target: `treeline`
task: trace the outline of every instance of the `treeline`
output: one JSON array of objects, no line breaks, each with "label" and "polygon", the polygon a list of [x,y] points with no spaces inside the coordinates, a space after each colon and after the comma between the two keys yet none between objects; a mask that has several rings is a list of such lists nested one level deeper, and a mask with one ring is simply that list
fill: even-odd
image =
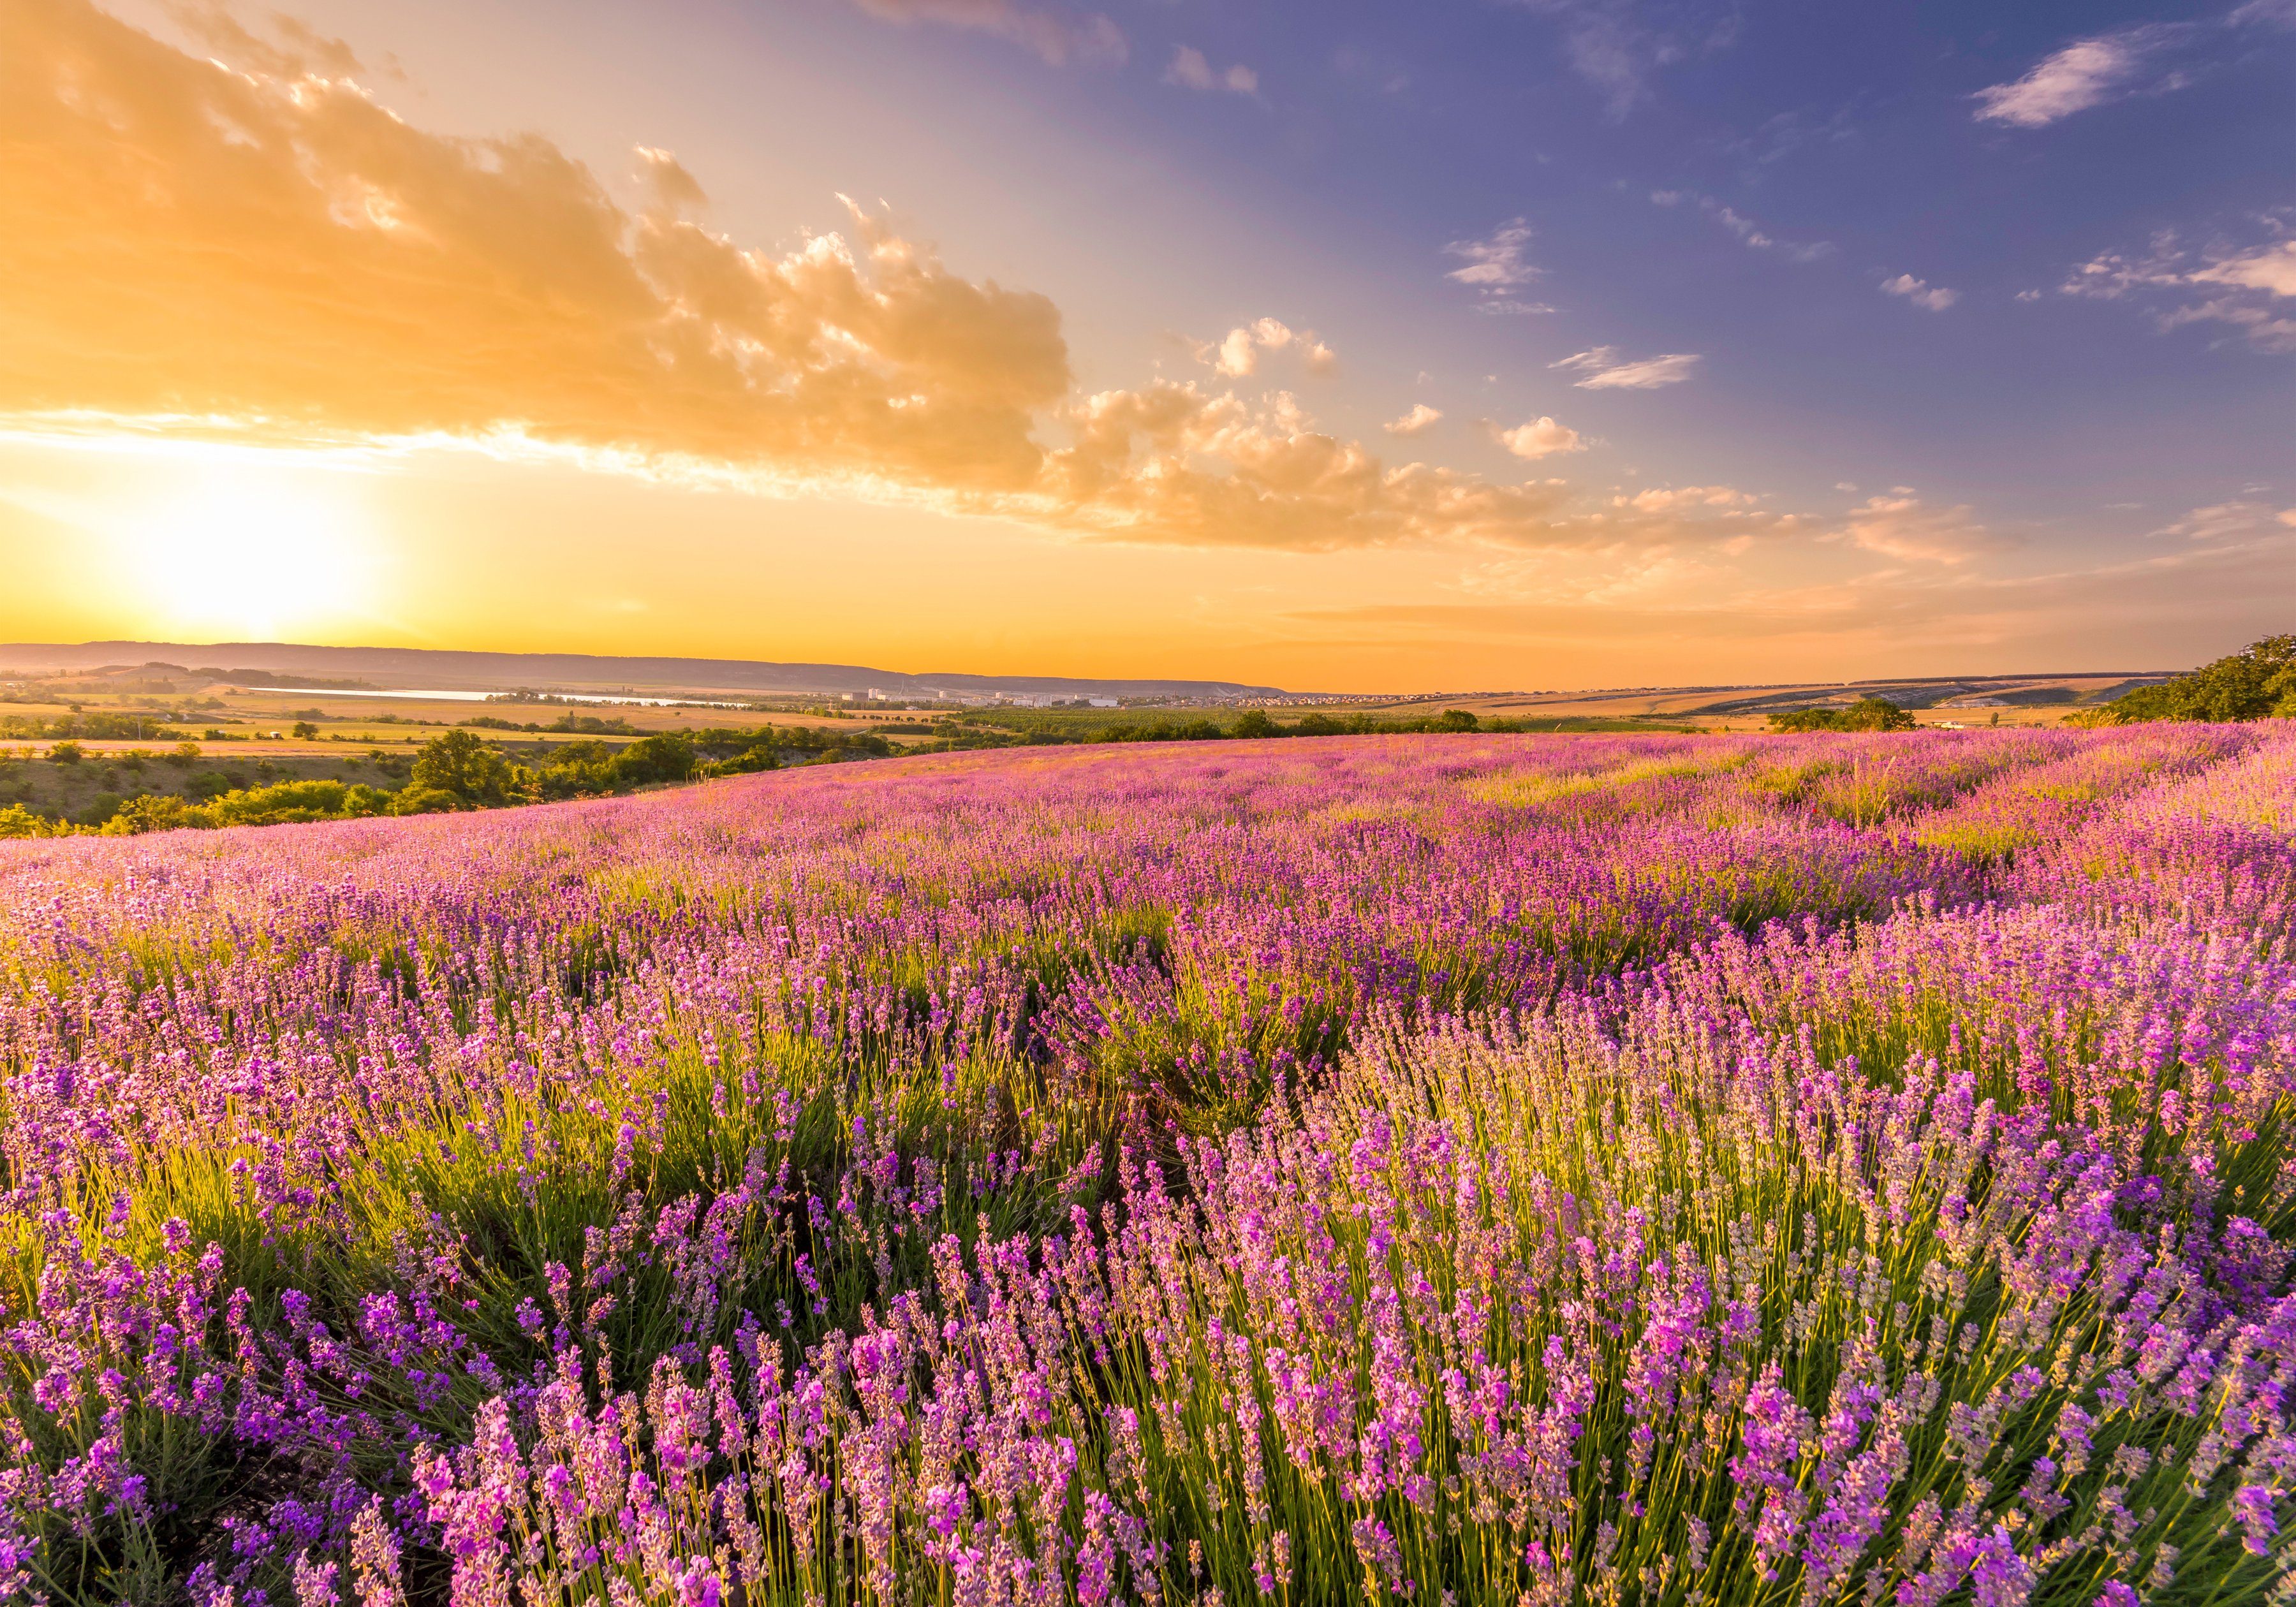
[{"label": "treeline", "polygon": [[476,715],[457,723],[467,727],[542,734],[643,735],[642,730],[619,717],[570,715],[546,725],[535,722],[519,723],[496,715]]},{"label": "treeline", "polygon": [[1516,732],[1526,729],[1521,723],[1501,718],[1486,722],[1472,711],[1454,709],[1435,716],[1399,721],[1380,721],[1362,711],[1340,717],[1316,710],[1288,725],[1277,722],[1264,710],[1247,710],[1226,728],[1205,718],[1182,724],[1161,720],[1144,724],[1118,723],[1103,728],[1095,740],[1112,742],[1217,740],[1261,740],[1282,737],[1413,733]]},{"label": "treeline", "polygon": [[75,713],[49,717],[19,715],[0,715],[0,740],[26,741],[56,739],[116,740],[140,740],[158,734],[158,728],[190,721],[191,714],[176,710],[159,710],[141,714],[104,712]]},{"label": "treeline", "polygon": [[1012,746],[1185,742],[1399,734],[1513,734],[1573,728],[1586,723],[1570,720],[1530,721],[1499,718],[1486,720],[1469,710],[1452,709],[1439,714],[1398,720],[1381,720],[1363,711],[1340,717],[1316,710],[1290,724],[1279,723],[1263,709],[1247,710],[1227,725],[1202,716],[1193,719],[1160,718],[1152,721],[1118,721],[1066,729],[1048,722],[1005,728],[961,730],[937,742],[911,748],[908,751],[944,751]]},{"label": "treeline", "polygon": [[1865,697],[1844,708],[1811,708],[1771,714],[1767,717],[1772,728],[1781,732],[1837,731],[1841,732],[1911,731],[1918,726],[1913,715],[1886,698]]},{"label": "treeline", "polygon": [[2113,725],[2166,720],[2243,722],[2268,717],[2296,717],[2296,634],[2267,636],[2185,676],[2161,684],[2136,689],[2095,709],[2074,717],[2085,725]]},{"label": "treeline", "polygon": [[126,799],[102,822],[83,824],[50,817],[15,803],[0,809],[0,840],[87,835],[119,836],[174,828],[273,824],[365,817],[399,812],[393,806],[403,794],[366,784],[327,779],[303,779],[250,789],[231,789],[204,799],[168,793],[140,793]]},{"label": "treeline", "polygon": [[[499,808],[537,802],[615,795],[650,786],[763,771],[792,765],[889,756],[895,750],[882,734],[800,727],[657,733],[620,746],[603,740],[580,741],[553,748],[529,765],[488,744],[472,731],[455,728],[430,742],[413,758],[404,786],[395,790],[330,779],[302,779],[197,797],[147,792],[126,799],[106,819],[82,824],[48,817],[17,804],[0,809],[0,839],[91,834],[127,835],[162,830],[274,824]],[[77,743],[66,741],[50,750],[50,762],[76,765],[83,757]]]}]

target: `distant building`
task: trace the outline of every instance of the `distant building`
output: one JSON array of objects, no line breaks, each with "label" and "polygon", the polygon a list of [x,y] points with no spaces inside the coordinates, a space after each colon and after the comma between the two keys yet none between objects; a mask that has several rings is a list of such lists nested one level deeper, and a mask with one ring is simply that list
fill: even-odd
[{"label": "distant building", "polygon": [[1114,709],[1120,706],[1119,700],[1111,697],[1091,697],[1086,700],[1087,706],[1098,709]]}]

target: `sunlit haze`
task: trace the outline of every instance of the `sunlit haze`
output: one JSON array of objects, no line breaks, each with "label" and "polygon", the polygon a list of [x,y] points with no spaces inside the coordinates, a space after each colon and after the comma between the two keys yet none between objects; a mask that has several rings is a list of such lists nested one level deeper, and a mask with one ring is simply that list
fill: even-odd
[{"label": "sunlit haze", "polygon": [[1007,0],[602,4],[0,0],[0,639],[246,640],[832,660],[917,671],[1224,677],[1308,690],[1521,687],[2182,666],[2282,626],[2296,586],[2295,9],[2286,4],[1800,7],[1627,0],[1233,6]]}]

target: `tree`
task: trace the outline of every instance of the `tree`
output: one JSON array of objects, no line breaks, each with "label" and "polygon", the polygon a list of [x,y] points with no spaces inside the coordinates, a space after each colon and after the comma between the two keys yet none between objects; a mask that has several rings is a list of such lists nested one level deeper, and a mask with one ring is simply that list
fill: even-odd
[{"label": "tree", "polygon": [[661,733],[628,744],[615,758],[610,768],[616,785],[633,786],[693,779],[699,766],[693,743],[680,733]]},{"label": "tree", "polygon": [[1447,709],[1432,723],[1431,730],[1447,733],[1464,733],[1476,731],[1480,725],[1479,717],[1472,711],[1456,709]]},{"label": "tree", "polygon": [[1255,709],[1245,712],[1238,720],[1232,734],[1238,739],[1264,739],[1283,735],[1282,730],[1265,710]]},{"label": "tree", "polygon": [[2267,636],[2184,676],[2130,692],[2083,717],[2091,724],[2121,724],[2170,719],[2222,722],[2247,721],[2266,717],[2296,717],[2296,634]]},{"label": "tree", "polygon": [[410,791],[447,792],[466,807],[497,808],[515,801],[519,780],[518,772],[502,754],[485,746],[475,734],[466,730],[454,729],[429,742],[415,758],[410,777]]},{"label": "tree", "polygon": [[1854,703],[1844,712],[1843,729],[1857,731],[1907,731],[1915,729],[1918,724],[1911,713],[1887,699],[1877,697],[1865,697]]},{"label": "tree", "polygon": [[1917,728],[1914,716],[1888,699],[1867,696],[1842,709],[1819,708],[1798,709],[1768,716],[1772,726],[1781,732],[1841,731],[1905,731]]},{"label": "tree", "polygon": [[316,725],[308,721],[298,721],[291,727],[291,734],[293,738],[300,740],[316,740],[319,734]]},{"label": "tree", "polygon": [[66,740],[55,742],[50,749],[47,755],[50,761],[58,765],[69,766],[79,764],[85,756],[85,749],[76,741]]}]

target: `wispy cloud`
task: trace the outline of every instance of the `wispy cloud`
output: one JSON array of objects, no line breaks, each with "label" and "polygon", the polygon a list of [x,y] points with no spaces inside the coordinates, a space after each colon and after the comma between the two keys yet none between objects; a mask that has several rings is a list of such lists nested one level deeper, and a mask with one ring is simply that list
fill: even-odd
[{"label": "wispy cloud", "polygon": [[1232,65],[1222,72],[1216,72],[1201,50],[1184,45],[1177,46],[1163,77],[1166,83],[1201,92],[1224,91],[1242,94],[1252,94],[1259,88],[1259,77],[1254,70],[1241,64]]},{"label": "wispy cloud", "polygon": [[2190,273],[2191,283],[2210,283],[2263,291],[2278,298],[2296,298],[2296,240],[2284,240],[2224,257]]},{"label": "wispy cloud", "polygon": [[1916,306],[1933,312],[1941,312],[1954,305],[1959,299],[1959,292],[1954,289],[1931,286],[1923,280],[1908,274],[1901,274],[1882,282],[1881,288],[1885,293],[1904,298]]},{"label": "wispy cloud", "polygon": [[904,26],[922,23],[988,34],[1018,44],[1055,67],[1075,62],[1121,63],[1128,55],[1128,41],[1120,29],[1105,14],[1029,9],[1011,0],[850,0],[859,10],[880,20]]},{"label": "wispy cloud", "polygon": [[2296,28],[2296,0],[2251,0],[2218,19],[2193,23],[2141,23],[2074,40],[2039,60],[2021,78],[1980,89],[1974,97],[1979,122],[2004,122],[2015,128],[2040,128],[2099,105],[2140,94],[2164,94],[2198,84],[2218,52],[2239,47],[2241,32],[2254,28]]},{"label": "wispy cloud", "polygon": [[1445,416],[1442,411],[1423,403],[1417,403],[1405,414],[1382,425],[1382,430],[1388,434],[1402,438],[1414,437],[1423,434]]},{"label": "wispy cloud", "polygon": [[1892,559],[1954,567],[1964,564],[1996,544],[1993,536],[1977,522],[1969,506],[1936,507],[1925,504],[1909,488],[1897,488],[1891,494],[1873,496],[1850,513],[1841,527],[1841,537],[1857,546]]},{"label": "wispy cloud", "polygon": [[1612,498],[1613,505],[1648,513],[1676,512],[1696,509],[1750,509],[1756,506],[1759,499],[1747,492],[1725,485],[1660,488],[1654,488],[1629,495],[1622,493]]},{"label": "wispy cloud", "polygon": [[1542,271],[1527,261],[1523,253],[1534,233],[1524,218],[1518,217],[1502,225],[1487,239],[1452,242],[1444,247],[1445,253],[1461,258],[1464,265],[1445,275],[1450,280],[1483,290],[1505,290],[1529,283]]},{"label": "wispy cloud", "polygon": [[1693,205],[1751,249],[1778,255],[1791,261],[1804,263],[1817,261],[1833,254],[1834,247],[1827,242],[1796,242],[1775,238],[1753,219],[1710,196],[1678,190],[1658,190],[1650,194],[1654,204],[1673,208],[1687,203]]},{"label": "wispy cloud", "polygon": [[1609,116],[1621,118],[1651,95],[1650,80],[1655,70],[1701,53],[1726,48],[1738,37],[1739,15],[1736,5],[1694,0],[1516,0],[1526,10],[1554,19],[1562,31],[1565,53],[1574,72],[1602,92]]},{"label": "wispy cloud", "polygon": [[1619,359],[1617,348],[1606,345],[1582,351],[1549,365],[1552,369],[1575,371],[1583,375],[1574,382],[1582,389],[1656,389],[1686,381],[1702,359],[1699,354],[1672,354],[1623,362]]},{"label": "wispy cloud", "polygon": [[1528,260],[1525,253],[1535,231],[1519,216],[1502,224],[1487,239],[1454,241],[1443,248],[1445,254],[1460,259],[1464,265],[1447,273],[1446,278],[1477,291],[1476,310],[1486,313],[1509,315],[1549,313],[1554,310],[1546,303],[1527,300],[1513,293],[1539,277],[1543,270]]},{"label": "wispy cloud", "polygon": [[2142,23],[2076,39],[2046,56],[2016,79],[1986,87],[1974,94],[1976,119],[2029,128],[2046,127],[2085,111],[2130,96],[2165,94],[2187,87],[2203,77],[2214,53],[2239,44],[2235,37],[2246,29],[2296,27],[2296,0],[2251,0],[2214,20]]},{"label": "wispy cloud", "polygon": [[2021,127],[2041,127],[2115,98],[2134,86],[2148,59],[2169,41],[2170,30],[2154,24],[2074,41],[2050,54],[2019,78],[1977,92],[1977,119],[1997,121]]},{"label": "wispy cloud", "polygon": [[2296,298],[2296,237],[2291,237],[2291,219],[2285,212],[2267,215],[2262,221],[2278,238],[2245,245],[2221,245],[2198,253],[2184,248],[2172,232],[2157,234],[2140,256],[2107,251],[2076,267],[2059,288],[2063,294],[2100,300],[2130,299],[2144,305],[2161,331],[2214,322],[2237,329],[2249,342],[2267,352],[2296,352],[2296,311],[2284,305]]},{"label": "wispy cloud", "polygon": [[2296,508],[2276,509],[2267,503],[2249,498],[2239,498],[2194,509],[2182,519],[2151,534],[2156,537],[2172,537],[2196,543],[2218,543],[2259,537],[2277,537],[2280,528],[2296,527]]}]

